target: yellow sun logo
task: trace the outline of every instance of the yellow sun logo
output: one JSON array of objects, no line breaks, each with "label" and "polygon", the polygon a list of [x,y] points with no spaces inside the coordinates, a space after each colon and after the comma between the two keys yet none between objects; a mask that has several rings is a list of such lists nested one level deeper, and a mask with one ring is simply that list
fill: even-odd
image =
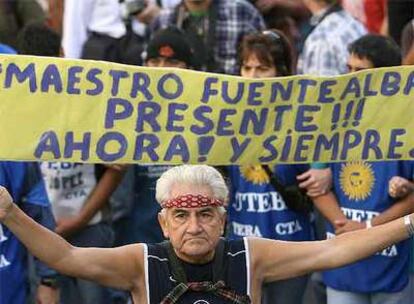
[{"label": "yellow sun logo", "polygon": [[240,168],[241,173],[244,178],[248,181],[252,182],[254,184],[264,184],[269,182],[269,177],[265,170],[263,169],[261,165],[253,165],[249,166],[244,166]]},{"label": "yellow sun logo", "polygon": [[375,178],[373,170],[371,165],[363,161],[351,161],[342,165],[340,176],[340,184],[343,191],[351,200],[355,200],[357,201],[366,199],[370,194],[372,190],[373,186],[375,182]]}]

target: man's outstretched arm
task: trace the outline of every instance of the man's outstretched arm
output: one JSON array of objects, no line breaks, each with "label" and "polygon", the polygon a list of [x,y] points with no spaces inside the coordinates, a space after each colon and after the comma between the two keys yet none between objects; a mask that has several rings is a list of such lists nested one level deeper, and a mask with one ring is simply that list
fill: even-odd
[{"label": "man's outstretched arm", "polygon": [[131,290],[134,286],[138,286],[138,282],[142,279],[144,274],[143,261],[143,246],[138,244],[115,248],[81,248],[72,246],[61,237],[38,224],[29,217],[14,204],[8,192],[4,187],[0,187],[0,222],[9,228],[12,233],[23,243],[32,254],[44,262],[49,266],[64,274],[76,277],[92,280],[104,285]]},{"label": "man's outstretched arm", "polygon": [[[368,229],[355,231],[344,234],[332,239],[322,241],[300,242],[287,242],[254,238],[249,238],[249,246],[251,250],[250,262],[253,276],[262,281],[268,282],[292,277],[315,271],[336,268],[346,265],[372,255],[377,252],[409,237],[407,226],[402,217],[391,222]],[[410,214],[409,218],[412,225],[414,222],[414,214]]]}]

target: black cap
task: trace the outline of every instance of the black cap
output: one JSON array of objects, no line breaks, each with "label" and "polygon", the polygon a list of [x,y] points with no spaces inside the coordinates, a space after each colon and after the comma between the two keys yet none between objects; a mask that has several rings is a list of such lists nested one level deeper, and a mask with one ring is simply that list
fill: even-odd
[{"label": "black cap", "polygon": [[174,59],[182,61],[186,63],[187,67],[193,67],[193,58],[194,54],[189,42],[186,37],[185,33],[177,28],[173,27],[169,27],[158,31],[149,42],[147,46],[147,53],[146,60],[153,58],[163,57],[168,58]]}]

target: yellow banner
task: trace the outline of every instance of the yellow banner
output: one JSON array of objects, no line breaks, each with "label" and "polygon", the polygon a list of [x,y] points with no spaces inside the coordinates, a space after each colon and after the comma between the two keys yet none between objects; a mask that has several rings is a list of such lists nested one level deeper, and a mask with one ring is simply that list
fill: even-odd
[{"label": "yellow banner", "polygon": [[195,163],[222,164],[331,162],[353,159],[373,160],[414,159],[414,118],[414,68],[409,66],[371,70],[335,77],[317,77],[301,76],[267,79],[252,79],[174,69],[151,69],[103,62],[2,55],[0,59],[0,160],[44,160],[98,163],[103,162],[136,163]]}]

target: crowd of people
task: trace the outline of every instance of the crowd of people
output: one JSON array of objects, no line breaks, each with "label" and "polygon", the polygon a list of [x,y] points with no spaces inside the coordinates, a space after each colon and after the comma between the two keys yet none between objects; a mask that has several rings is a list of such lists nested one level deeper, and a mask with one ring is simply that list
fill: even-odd
[{"label": "crowd of people", "polygon": [[[223,166],[215,168],[203,165],[178,166],[150,164],[111,165],[56,162],[0,161],[0,206],[0,304],[40,303],[87,304],[165,303],[362,304],[406,304],[414,302],[414,248],[410,239],[414,231],[414,163],[410,161],[389,161],[373,162],[352,160],[339,163],[329,163]],[[91,0],[9,0],[0,2],[0,53],[101,60],[133,65],[186,69],[256,78],[282,77],[299,74],[331,76],[369,69],[414,63],[414,2],[385,0]],[[191,209],[188,200],[195,202]],[[38,222],[38,226],[24,214]]]}]

